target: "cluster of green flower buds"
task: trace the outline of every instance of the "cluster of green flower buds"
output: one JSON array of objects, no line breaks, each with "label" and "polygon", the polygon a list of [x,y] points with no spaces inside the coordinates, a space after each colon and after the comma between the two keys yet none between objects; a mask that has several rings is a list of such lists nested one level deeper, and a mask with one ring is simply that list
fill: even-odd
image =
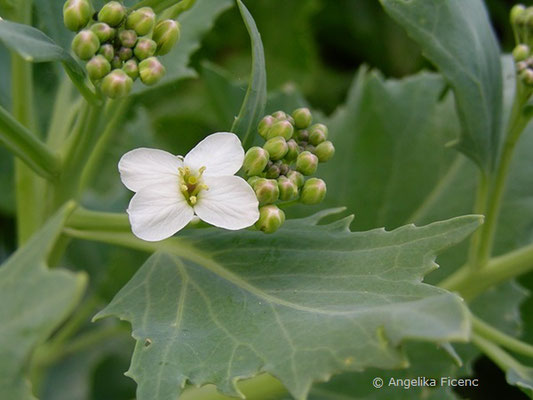
[{"label": "cluster of green flower buds", "polygon": [[522,83],[527,86],[533,87],[533,55],[532,51],[533,45],[533,7],[526,7],[521,4],[517,4],[511,10],[510,15],[510,19],[514,34],[516,43],[516,46],[512,52],[519,78]]},{"label": "cluster of green flower buds", "polygon": [[328,139],[328,128],[323,124],[319,123],[312,125],[312,114],[308,108],[298,108],[290,116],[281,110],[263,118],[258,127],[258,133],[265,141],[263,147],[256,146],[249,149],[245,156],[243,167],[249,183],[255,192],[260,204],[260,217],[256,224],[257,228],[266,233],[273,233],[282,225],[285,219],[284,212],[276,205],[280,202],[297,201],[304,204],[319,204],[326,196],[326,183],[321,179],[311,176],[315,174],[319,163],[327,162],[334,155],[335,149],[332,143]]},{"label": "cluster of green flower buds", "polygon": [[146,85],[154,85],[165,75],[165,69],[157,57],[168,53],[179,39],[180,33],[179,23],[174,20],[163,20],[156,23],[156,15],[149,6],[130,11],[119,1],[109,1],[97,12],[93,9],[89,0],[66,0],[63,10],[64,23],[67,28],[77,33],[72,42],[72,49],[79,58],[86,61],[87,72],[92,82],[100,87],[103,94],[111,98],[123,97],[129,93],[135,80],[139,78]]}]

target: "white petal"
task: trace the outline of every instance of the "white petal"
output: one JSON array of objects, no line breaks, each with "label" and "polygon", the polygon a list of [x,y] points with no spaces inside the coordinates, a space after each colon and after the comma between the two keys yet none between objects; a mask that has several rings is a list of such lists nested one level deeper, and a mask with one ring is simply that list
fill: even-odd
[{"label": "white petal", "polygon": [[127,188],[135,192],[147,186],[159,183],[164,184],[169,184],[178,182],[178,168],[182,166],[183,162],[176,156],[162,150],[146,148],[137,148],[123,155],[119,162],[118,167],[120,172],[121,180]]},{"label": "white petal", "polygon": [[192,207],[188,204],[178,188],[178,184],[170,185],[165,185],[157,184],[155,185],[147,186],[143,188],[133,196],[127,210],[132,228],[132,232],[138,237],[147,241],[157,241],[165,239],[171,236],[188,224],[193,217],[194,213]]},{"label": "white petal", "polygon": [[206,167],[204,176],[225,176],[234,175],[242,166],[244,159],[244,151],[238,137],[234,133],[221,132],[210,135],[200,142],[185,156],[184,164],[195,172],[202,167]]},{"label": "white petal", "polygon": [[258,202],[255,193],[248,183],[242,178],[235,176],[224,176],[218,177],[206,176],[203,181],[210,189],[199,192],[198,201],[194,208],[195,212],[199,218],[208,223],[215,226],[231,230],[236,230],[245,228],[254,224],[259,219]]}]

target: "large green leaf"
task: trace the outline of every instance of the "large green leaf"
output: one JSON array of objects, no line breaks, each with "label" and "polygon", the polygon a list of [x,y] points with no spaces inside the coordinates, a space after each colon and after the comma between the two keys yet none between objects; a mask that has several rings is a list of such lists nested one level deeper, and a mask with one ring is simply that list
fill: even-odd
[{"label": "large green leaf", "polygon": [[0,20],[0,41],[8,48],[19,55],[27,61],[36,63],[57,61],[61,62],[72,81],[88,101],[94,102],[98,101],[93,91],[87,86],[85,70],[71,55],[42,32],[31,26],[16,23],[4,20]]},{"label": "large green leaf", "polygon": [[189,11],[185,12],[178,18],[181,25],[181,36],[179,41],[169,54],[161,57],[161,60],[166,69],[166,75],[157,86],[153,87],[143,86],[139,85],[135,88],[134,93],[142,93],[155,90],[163,85],[175,84],[178,80],[197,76],[195,71],[188,66],[191,55],[200,48],[202,38],[206,32],[212,28],[215,20],[221,13],[230,8],[233,4],[233,0],[197,0],[195,5]]},{"label": "large green leaf", "polygon": [[[177,397],[188,380],[194,384],[214,383],[225,393],[236,395],[235,381],[265,371],[279,378],[295,398],[305,399],[313,381],[322,380],[339,371],[352,371],[367,367],[392,368],[407,365],[399,344],[406,339],[439,342],[468,339],[469,323],[463,302],[456,296],[441,289],[421,283],[423,276],[434,268],[435,253],[460,241],[479,225],[481,218],[474,216],[460,217],[422,227],[406,226],[390,232],[380,229],[362,233],[348,232],[349,218],[326,225],[316,225],[329,211],[305,219],[288,221],[277,234],[269,236],[250,231],[231,232],[214,229],[201,230],[162,245],[163,250],[153,255],[97,318],[114,315],[131,322],[137,343],[128,375],[138,382],[138,399],[170,400]],[[122,242],[119,236],[95,235],[95,239]]]},{"label": "large green leaf", "polygon": [[231,131],[240,136],[245,148],[250,147],[254,140],[254,135],[256,128],[264,113],[267,99],[267,79],[266,75],[264,51],[262,41],[253,18],[241,1],[237,0],[238,5],[245,24],[251,39],[252,51],[252,65],[251,74],[247,91],[240,111],[232,126]]},{"label": "large green leaf", "polygon": [[462,128],[457,147],[480,166],[486,172],[493,168],[498,151],[502,116],[502,79],[499,48],[482,0],[380,0],[387,12],[401,25],[405,28],[413,39],[419,43],[426,57],[438,67],[453,88],[456,97],[457,109]]},{"label": "large green leaf", "polygon": [[34,347],[45,340],[72,311],[82,296],[87,279],[84,273],[75,274],[64,270],[48,271],[46,265],[46,259],[61,231],[65,220],[71,208],[67,207],[59,211],[25,246],[20,249],[0,267],[0,349],[0,392],[3,398],[20,400],[33,399],[30,387],[25,377],[26,364]]}]

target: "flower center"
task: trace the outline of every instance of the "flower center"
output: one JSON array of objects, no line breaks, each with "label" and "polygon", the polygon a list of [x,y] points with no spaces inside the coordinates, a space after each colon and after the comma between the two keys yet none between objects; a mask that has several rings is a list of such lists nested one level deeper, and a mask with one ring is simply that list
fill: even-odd
[{"label": "flower center", "polygon": [[179,167],[179,178],[180,190],[184,196],[189,205],[194,206],[197,202],[197,197],[199,193],[203,190],[208,190],[208,187],[202,181],[202,175],[206,168],[205,165],[199,169],[198,174],[194,174],[188,167]]}]

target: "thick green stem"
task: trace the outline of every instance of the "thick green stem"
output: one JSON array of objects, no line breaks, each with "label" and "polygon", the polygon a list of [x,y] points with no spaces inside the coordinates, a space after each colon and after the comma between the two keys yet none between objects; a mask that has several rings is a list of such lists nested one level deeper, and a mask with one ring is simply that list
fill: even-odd
[{"label": "thick green stem", "polygon": [[495,343],[511,351],[533,358],[533,346],[516,339],[496,329],[474,316],[471,316],[472,319],[474,332],[482,337]]},{"label": "thick green stem", "polygon": [[[23,162],[16,160],[15,166],[17,232],[19,245],[23,245],[39,227],[42,219],[40,204],[37,200],[42,194],[41,189],[42,182]],[[31,131],[35,130],[35,122],[33,104],[33,86],[32,65],[26,62],[19,56],[12,52],[11,59],[12,102],[13,108],[12,113],[16,120]],[[17,4],[17,9],[13,16],[13,20],[20,23],[31,24],[31,12],[32,4],[31,0],[20,0]]]},{"label": "thick green stem", "polygon": [[48,147],[37,138],[37,136],[20,123],[6,110],[0,106],[0,144],[2,144],[10,150],[33,170],[43,177],[50,180],[54,179],[58,176],[60,169],[60,160],[58,155],[53,153]]},{"label": "thick green stem", "polygon": [[73,97],[73,86],[71,82],[67,77],[63,77],[63,78],[57,92],[50,124],[48,130],[46,142],[52,149],[56,149],[60,148],[67,136],[73,124],[76,115],[79,111],[81,103],[81,98],[79,98],[77,102]]},{"label": "thick green stem", "polygon": [[519,362],[498,346],[492,342],[475,333],[472,336],[472,343],[477,347],[501,369],[506,373],[510,368],[514,369],[518,372],[522,370],[523,366]]},{"label": "thick green stem", "polygon": [[491,259],[485,268],[473,271],[469,268],[463,267],[439,284],[443,288],[460,293],[465,299],[470,300],[474,298],[485,291],[489,288],[502,282],[533,270],[533,244]]}]

